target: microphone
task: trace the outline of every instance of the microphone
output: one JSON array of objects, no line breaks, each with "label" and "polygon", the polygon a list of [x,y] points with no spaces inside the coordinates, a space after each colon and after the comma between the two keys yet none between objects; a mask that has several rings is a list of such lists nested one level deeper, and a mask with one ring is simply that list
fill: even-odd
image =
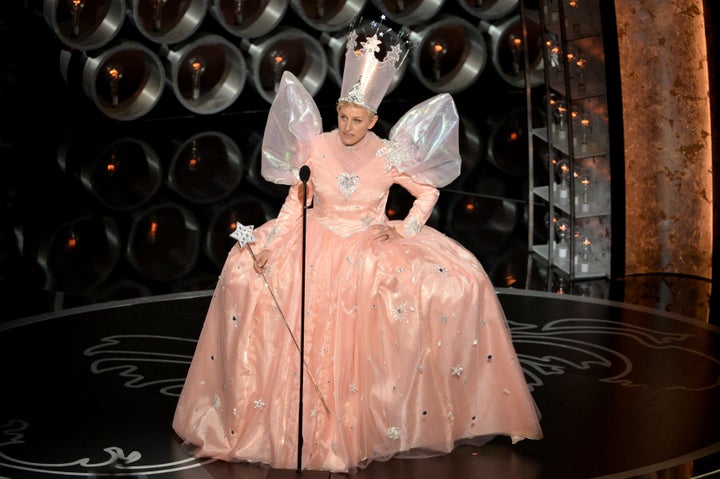
[{"label": "microphone", "polygon": [[307,197],[307,182],[310,176],[310,168],[306,165],[302,165],[299,171],[299,177],[303,183],[302,202],[303,206],[302,225],[302,267],[301,290],[301,305],[300,310],[301,314],[300,341],[300,367],[298,417],[298,437],[297,460],[297,473],[301,473],[302,469],[303,425],[303,397],[304,359],[305,315],[305,298],[306,266],[306,239]]}]

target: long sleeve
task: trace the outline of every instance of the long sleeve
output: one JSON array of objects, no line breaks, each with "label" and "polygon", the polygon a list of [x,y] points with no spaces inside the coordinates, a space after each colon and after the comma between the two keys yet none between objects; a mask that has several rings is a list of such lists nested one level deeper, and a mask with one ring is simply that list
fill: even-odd
[{"label": "long sleeve", "polygon": [[301,201],[302,185],[297,174],[301,166],[307,162],[310,146],[314,138],[322,133],[322,121],[315,102],[299,80],[290,71],[284,71],[278,92],[271,106],[266,123],[261,151],[262,175],[266,180],[278,184],[291,185],[286,199],[276,219],[272,221],[272,228],[263,246],[264,249],[275,250],[287,233],[302,217],[302,206]]},{"label": "long sleeve", "polygon": [[[303,209],[302,204],[302,194],[303,183],[297,183],[289,188],[288,194],[275,220],[271,220],[271,230],[263,246],[264,249],[276,250],[277,246],[283,244],[283,239],[286,235],[302,218]],[[310,202],[312,196],[310,184],[308,184],[308,202]]]},{"label": "long sleeve", "polygon": [[410,210],[403,221],[402,226],[398,231],[402,236],[407,238],[415,236],[425,224],[430,216],[439,197],[439,190],[431,185],[419,183],[414,180],[409,175],[401,174],[397,177],[396,182],[403,187],[416,198]]}]

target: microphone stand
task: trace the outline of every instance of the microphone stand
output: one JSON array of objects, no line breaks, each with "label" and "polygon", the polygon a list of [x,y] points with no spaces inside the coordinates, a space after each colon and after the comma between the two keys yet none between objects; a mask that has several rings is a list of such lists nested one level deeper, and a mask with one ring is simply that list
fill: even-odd
[{"label": "microphone stand", "polygon": [[302,470],[302,457],[303,437],[302,433],[303,417],[303,393],[304,371],[304,333],[305,311],[305,302],[306,238],[307,200],[307,182],[310,176],[310,169],[307,165],[303,165],[299,171],[300,178],[303,183],[303,192],[302,199],[303,203],[302,214],[302,264],[301,268],[302,272],[301,281],[301,306],[300,317],[301,321],[300,344],[299,406],[297,468],[296,472],[300,474]]}]

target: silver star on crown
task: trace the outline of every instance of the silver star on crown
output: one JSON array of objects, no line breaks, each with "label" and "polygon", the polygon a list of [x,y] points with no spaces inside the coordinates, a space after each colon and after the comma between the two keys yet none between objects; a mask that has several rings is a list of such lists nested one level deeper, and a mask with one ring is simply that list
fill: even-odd
[{"label": "silver star on crown", "polygon": [[378,39],[377,34],[370,37],[367,37],[365,42],[361,42],[363,49],[366,54],[373,54],[380,51],[380,47],[379,46],[382,42]]}]

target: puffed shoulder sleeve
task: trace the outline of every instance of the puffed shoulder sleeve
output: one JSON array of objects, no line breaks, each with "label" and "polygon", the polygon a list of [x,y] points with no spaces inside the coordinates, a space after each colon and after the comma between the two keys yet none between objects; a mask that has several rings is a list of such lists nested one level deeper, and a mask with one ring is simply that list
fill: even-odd
[{"label": "puffed shoulder sleeve", "polygon": [[381,150],[380,155],[385,157],[389,168],[395,167],[400,173],[408,174],[417,182],[429,184],[437,188],[444,187],[460,175],[461,159],[459,151],[459,119],[454,102],[450,94],[444,93],[435,96],[415,106],[402,116],[390,131],[386,147]]},{"label": "puffed shoulder sleeve", "polygon": [[292,185],[299,181],[298,171],[308,157],[312,139],[322,132],[322,120],[318,109],[312,97],[296,76],[288,71],[284,71],[278,90],[269,111],[262,143],[261,174],[266,180],[277,184]]}]

